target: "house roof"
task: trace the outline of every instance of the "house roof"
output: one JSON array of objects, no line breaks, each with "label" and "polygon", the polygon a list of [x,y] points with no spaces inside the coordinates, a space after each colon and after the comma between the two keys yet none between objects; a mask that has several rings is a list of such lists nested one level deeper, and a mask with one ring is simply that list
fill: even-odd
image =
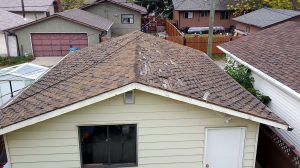
[{"label": "house roof", "polygon": [[286,125],[286,123],[269,110],[270,109],[263,104],[222,70],[205,54],[197,50],[158,38],[154,36],[135,31],[129,34],[108,40],[93,47],[89,47],[68,55],[59,63],[17,97],[5,108],[0,111],[0,127],[3,128],[45,114],[58,110],[109,92],[131,84],[136,83],[173,94],[180,95],[191,101],[195,100],[217,106],[237,111],[242,114]]},{"label": "house roof", "polygon": [[261,71],[265,74],[269,76],[295,91],[300,95],[300,54],[299,56],[300,46],[299,44],[300,40],[300,23],[296,22],[288,21],[283,23],[269,28],[261,31],[257,33],[249,35],[233,41],[220,45],[220,47],[224,49],[231,54],[242,60],[248,64]]},{"label": "house roof", "polygon": [[[47,12],[51,5],[52,7],[53,5],[54,0],[24,0],[25,11],[36,12]],[[0,7],[2,9],[8,11],[17,12],[21,12],[22,10],[21,0],[1,0]]]},{"label": "house roof", "polygon": [[91,4],[84,6],[82,9],[88,8],[95,5],[100,4],[104,2],[111,2],[111,3],[119,5],[133,10],[138,12],[142,14],[147,14],[147,9],[141,6],[134,3],[129,2],[126,0],[99,0]]},{"label": "house roof", "polygon": [[54,17],[58,17],[77,23],[90,27],[95,29],[108,31],[112,25],[114,23],[113,22],[107,19],[97,15],[93,14],[89,12],[84,11],[80,9],[70,9],[72,10],[67,10],[63,12],[57,13],[54,14],[48,17],[43,18],[26,24],[19,26],[11,28],[10,30],[15,30],[35,24],[45,20],[50,19]]},{"label": "house roof", "polygon": [[25,24],[31,21],[30,19],[24,20],[22,16],[0,9],[0,31],[1,31],[17,26]]},{"label": "house roof", "polygon": [[[206,10],[210,10],[210,1],[208,0],[172,0],[174,8],[174,10],[181,11],[193,11]],[[226,5],[228,4],[228,0],[221,0],[216,2],[216,10],[227,10],[227,9]]]},{"label": "house roof", "polygon": [[270,26],[274,24],[279,23],[286,20],[290,19],[297,16],[300,16],[300,11],[289,10],[281,9],[264,8],[257,10],[238,17],[232,19],[238,22],[246,24],[251,25],[262,28]]}]

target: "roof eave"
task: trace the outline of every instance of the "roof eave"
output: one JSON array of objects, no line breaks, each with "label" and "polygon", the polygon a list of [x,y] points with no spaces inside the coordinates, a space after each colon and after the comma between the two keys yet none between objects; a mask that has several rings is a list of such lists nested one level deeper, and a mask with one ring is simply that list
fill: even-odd
[{"label": "roof eave", "polygon": [[77,109],[85,107],[93,104],[110,98],[127,92],[133,90],[139,90],[161,96],[176,100],[190,104],[209,109],[219,112],[245,119],[275,127],[287,130],[290,128],[287,124],[277,122],[247,114],[213,104],[203,101],[198,100],[181,95],[164,90],[148,86],[138,83],[132,83],[116,89],[115,89],[94,97],[75,103],[53,111],[43,114],[37,116],[5,127],[0,128],[0,135],[6,134],[13,131],[44,121],[73,111]]},{"label": "roof eave", "polygon": [[229,51],[228,51],[224,48],[220,46],[217,46],[217,48],[218,48],[226,54],[238,62],[244,65],[264,79],[268,81],[277,87],[281,89],[286,93],[291,96],[299,100],[300,100],[300,94],[294,90],[287,86],[275,79],[258,69],[244,61],[233,54]]},{"label": "roof eave", "polygon": [[101,3],[106,1],[110,2],[114,4],[116,4],[123,7],[128,8],[132,10],[136,11],[143,15],[148,13],[146,12],[148,11],[145,11],[139,10],[135,8],[131,8],[127,6],[123,5],[120,3],[115,2],[110,0],[100,0],[98,1],[97,1],[88,5],[82,7],[79,9],[83,9],[88,8]]},{"label": "roof eave", "polygon": [[34,21],[18,26],[4,30],[5,31],[14,31],[31,25],[47,20],[52,18],[57,17],[76,23],[92,28],[100,31],[108,31],[111,26],[113,23],[109,26],[108,30],[96,27],[93,26],[76,20],[69,18],[58,14],[54,14],[48,17],[42,18],[38,20]]}]

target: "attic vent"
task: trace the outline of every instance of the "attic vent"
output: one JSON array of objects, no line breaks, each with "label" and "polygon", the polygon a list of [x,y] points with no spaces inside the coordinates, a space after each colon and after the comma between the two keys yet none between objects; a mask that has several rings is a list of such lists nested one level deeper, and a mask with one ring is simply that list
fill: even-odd
[{"label": "attic vent", "polygon": [[134,91],[130,91],[125,93],[124,94],[124,104],[134,104],[135,102],[135,100]]}]

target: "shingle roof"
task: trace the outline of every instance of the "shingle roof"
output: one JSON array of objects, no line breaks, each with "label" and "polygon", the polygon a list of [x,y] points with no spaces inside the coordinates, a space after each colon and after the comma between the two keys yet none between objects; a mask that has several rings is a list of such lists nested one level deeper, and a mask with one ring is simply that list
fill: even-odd
[{"label": "shingle roof", "polygon": [[[24,0],[25,11],[33,11],[44,12],[48,11],[48,10],[53,4],[54,0]],[[21,0],[1,0],[0,7],[1,9],[9,11],[18,12],[22,11]]]},{"label": "shingle roof", "polygon": [[83,7],[82,9],[84,9],[95,5],[100,4],[107,1],[121,6],[134,10],[142,14],[147,14],[147,9],[141,6],[134,3],[129,2],[126,0],[99,0],[93,3]]},{"label": "shingle roof", "polygon": [[[183,11],[193,11],[206,10],[210,10],[210,0],[172,0],[174,8],[174,10]],[[220,0],[216,2],[216,10],[227,10],[227,9],[226,5],[228,4],[228,0]]]},{"label": "shingle roof", "polygon": [[300,37],[300,23],[296,22],[290,21],[283,23],[261,31],[257,33],[220,45],[220,46],[240,59],[241,59],[266,74],[294,90],[300,94]]},{"label": "shingle roof", "polygon": [[84,23],[91,26],[102,29],[103,30],[108,30],[112,25],[113,23],[114,22],[102,17],[83,10],[77,9],[73,9],[71,10],[67,10],[63,12],[58,13],[56,14],[79,22]]},{"label": "shingle roof", "polygon": [[17,26],[25,24],[31,21],[30,19],[24,20],[22,16],[17,14],[16,14],[3,10],[0,9],[0,31],[1,31]]},{"label": "shingle roof", "polygon": [[289,10],[281,9],[263,8],[258,10],[257,10],[238,17],[232,19],[235,20],[235,21],[247,24],[256,26],[262,28],[267,27],[280,22],[290,19],[297,16],[300,16],[300,11]]},{"label": "shingle roof", "polygon": [[262,118],[280,123],[286,123],[268,110],[269,109],[242,87],[222,70],[209,58],[202,52],[143,33],[136,31],[135,32],[106,41],[96,46],[80,50],[73,54],[68,55],[64,60],[54,67],[46,74],[33,84],[4,109],[0,111],[0,127],[5,127],[49,112],[96,96],[132,83],[140,83],[148,86],[165,90],[198,100],[203,101],[203,97],[206,92],[210,93],[206,101],[210,103]]},{"label": "shingle roof", "polygon": [[107,19],[102,17],[80,9],[70,9],[72,10],[67,10],[63,12],[57,13],[54,14],[48,17],[43,18],[26,24],[11,28],[9,29],[11,30],[15,30],[35,24],[45,20],[50,19],[54,17],[60,17],[64,19],[66,19],[70,21],[85,25],[86,26],[91,27],[95,29],[101,30],[105,30],[106,31],[112,26],[113,22]]}]

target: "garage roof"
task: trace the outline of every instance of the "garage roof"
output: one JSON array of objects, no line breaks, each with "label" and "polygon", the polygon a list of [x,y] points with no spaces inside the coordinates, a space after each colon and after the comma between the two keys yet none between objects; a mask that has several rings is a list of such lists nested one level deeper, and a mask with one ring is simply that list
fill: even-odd
[{"label": "garage roof", "polygon": [[126,8],[131,9],[138,12],[142,14],[147,14],[147,9],[142,6],[136,4],[131,2],[129,2],[126,0],[99,0],[93,3],[83,7],[82,9],[84,9],[95,5],[100,4],[104,2],[109,2],[117,5],[122,6]]},{"label": "garage roof", "polygon": [[84,104],[92,102],[90,99],[132,84],[140,85],[151,90],[161,90],[157,93],[169,92],[162,95],[169,95],[174,94],[189,102],[195,101],[209,104],[205,107],[211,109],[216,106],[223,109],[232,110],[237,114],[249,116],[245,119],[259,118],[261,120],[282,125],[287,125],[284,121],[277,116],[266,106],[262,103],[221,69],[204,53],[194,49],[171,42],[137,31],[112,39],[99,44],[93,47],[89,47],[78,51],[74,54],[68,55],[58,64],[15,99],[5,108],[0,111],[0,133],[2,128],[42,115],[51,113],[68,107],[81,102]]},{"label": "garage roof", "polygon": [[15,30],[23,28],[29,26],[33,24],[37,24],[42,21],[50,19],[54,17],[58,17],[64,19],[80,24],[93,28],[98,30],[107,31],[109,30],[113,23],[114,22],[107,19],[97,15],[78,9],[72,9],[70,10],[66,10],[66,11],[54,14],[48,17],[43,18],[26,24],[9,29],[10,30]]}]

